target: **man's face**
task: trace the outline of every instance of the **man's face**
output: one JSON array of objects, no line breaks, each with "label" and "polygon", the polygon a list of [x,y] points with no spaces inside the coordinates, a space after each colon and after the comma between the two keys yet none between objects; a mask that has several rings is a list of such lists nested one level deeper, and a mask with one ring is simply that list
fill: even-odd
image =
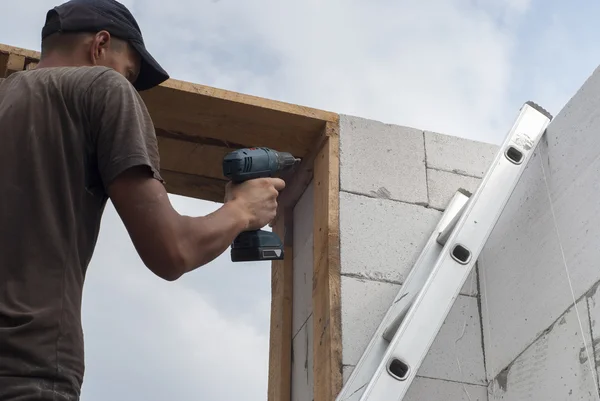
[{"label": "man's face", "polygon": [[92,44],[92,57],[94,64],[108,67],[113,69],[125,76],[133,85],[139,74],[140,64],[140,56],[128,43],[120,39],[111,36],[106,32],[101,32],[96,34]]}]

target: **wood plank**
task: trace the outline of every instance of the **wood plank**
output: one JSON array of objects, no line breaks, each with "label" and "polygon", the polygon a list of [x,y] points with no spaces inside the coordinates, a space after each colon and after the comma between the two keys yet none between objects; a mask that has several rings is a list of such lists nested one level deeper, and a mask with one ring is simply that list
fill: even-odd
[{"label": "wood plank", "polygon": [[160,156],[161,158],[161,168],[186,174],[198,175],[221,180],[226,180],[223,174],[222,165],[223,158],[226,154],[235,149],[212,145],[199,142],[195,143],[174,139],[160,135],[157,135]]},{"label": "wood plank", "polygon": [[[284,240],[284,261],[272,261],[272,290],[270,329],[268,385],[268,401],[290,401],[291,397],[292,341],[292,310],[293,288],[293,246],[292,241]],[[279,216],[272,230],[282,238],[285,238],[285,231],[293,231],[291,227],[291,221]]]},{"label": "wood plank", "polygon": [[[302,115],[298,110],[306,109],[299,106],[297,111],[291,104],[286,108],[279,102],[262,99],[262,105],[259,106],[249,101],[253,97],[191,84],[184,85],[179,81],[171,80],[157,87],[141,93],[156,127],[173,132],[190,140],[194,137],[203,137],[216,139],[224,142],[228,147],[230,143],[240,144],[246,147],[261,146],[270,147],[277,150],[290,152],[297,156],[303,156],[307,154],[324,126],[325,120],[312,117],[317,112],[308,112],[309,116]],[[219,95],[214,97],[206,93]],[[178,88],[188,88],[183,90]]]},{"label": "wood plank", "polygon": [[315,197],[314,218],[313,313],[314,347],[313,351],[314,363],[314,401],[333,401],[342,387],[341,304],[340,259],[339,232],[339,124],[327,123],[326,130],[327,141],[315,159],[314,177],[313,181]]},{"label": "wood plank", "polygon": [[7,77],[13,73],[24,70],[25,62],[26,58],[22,55],[10,54],[6,64],[5,77]]},{"label": "wood plank", "polygon": [[41,55],[40,52],[21,48],[12,46],[5,44],[0,43],[0,53],[13,54],[21,56],[38,61],[39,61]]},{"label": "wood plank", "polygon": [[166,188],[169,193],[177,195],[183,196],[215,202],[222,203],[224,199],[226,181],[216,179],[207,177],[189,174],[185,174],[180,172],[167,170],[161,168],[161,174],[166,182]]},{"label": "wood plank", "polygon": [[338,114],[332,112],[284,102],[264,98],[221,89],[179,80],[171,78],[160,86],[178,91],[200,95],[241,105],[252,106],[258,109],[264,109],[281,112],[286,115],[293,115],[318,121],[325,122],[330,121],[332,122],[338,120]]}]

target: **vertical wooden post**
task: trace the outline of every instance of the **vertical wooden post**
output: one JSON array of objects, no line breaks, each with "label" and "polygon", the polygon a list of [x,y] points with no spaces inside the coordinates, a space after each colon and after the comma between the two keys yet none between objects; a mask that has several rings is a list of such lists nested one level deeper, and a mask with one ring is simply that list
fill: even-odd
[{"label": "vertical wooden post", "polygon": [[284,242],[284,261],[272,261],[272,290],[269,356],[268,391],[268,401],[290,401],[291,395],[292,318],[293,274],[293,243],[291,239],[291,213],[283,213],[277,220],[273,229]]},{"label": "vertical wooden post", "polygon": [[341,303],[339,224],[339,122],[326,124],[324,145],[316,157],[314,166],[314,245],[313,276],[313,346],[314,401],[333,401],[341,389],[342,385]]}]

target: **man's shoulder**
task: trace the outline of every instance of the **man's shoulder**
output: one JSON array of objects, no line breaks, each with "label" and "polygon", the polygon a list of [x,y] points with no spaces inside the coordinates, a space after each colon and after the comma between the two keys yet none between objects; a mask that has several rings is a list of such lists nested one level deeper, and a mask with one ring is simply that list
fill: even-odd
[{"label": "man's shoulder", "polygon": [[30,85],[41,85],[45,87],[55,87],[62,91],[66,90],[71,93],[81,91],[85,92],[94,87],[102,87],[107,89],[116,85],[129,84],[124,76],[111,68],[102,66],[65,66],[63,67],[47,67],[26,71],[20,72],[20,79],[28,81]]},{"label": "man's shoulder", "polygon": [[80,66],[76,67],[61,67],[49,68],[47,72],[48,74],[60,77],[70,82],[74,82],[86,89],[94,85],[103,86],[101,87],[108,86],[121,85],[128,82],[124,76],[111,68],[102,66]]},{"label": "man's shoulder", "polygon": [[75,75],[75,79],[79,81],[79,85],[85,89],[86,96],[93,99],[100,98],[117,98],[122,97],[138,99],[138,94],[135,88],[125,76],[111,68],[105,67],[94,66],[92,67],[76,67]]},{"label": "man's shoulder", "polygon": [[85,77],[91,78],[95,81],[100,81],[104,84],[129,85],[129,82],[124,75],[111,68],[102,66],[85,66],[83,67],[75,67],[80,74]]}]

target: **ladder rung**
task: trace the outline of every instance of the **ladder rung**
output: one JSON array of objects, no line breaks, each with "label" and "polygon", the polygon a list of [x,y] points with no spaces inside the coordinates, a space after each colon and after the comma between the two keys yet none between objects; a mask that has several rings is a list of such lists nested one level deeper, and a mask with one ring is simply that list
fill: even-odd
[{"label": "ladder rung", "polygon": [[[439,234],[437,238],[437,243],[443,246],[446,242],[450,235],[453,231],[459,219],[462,215],[467,206],[467,202],[465,202],[457,213],[454,214],[452,218],[443,228]],[[464,189],[461,188],[457,191],[467,197],[471,197],[472,194]]]}]

